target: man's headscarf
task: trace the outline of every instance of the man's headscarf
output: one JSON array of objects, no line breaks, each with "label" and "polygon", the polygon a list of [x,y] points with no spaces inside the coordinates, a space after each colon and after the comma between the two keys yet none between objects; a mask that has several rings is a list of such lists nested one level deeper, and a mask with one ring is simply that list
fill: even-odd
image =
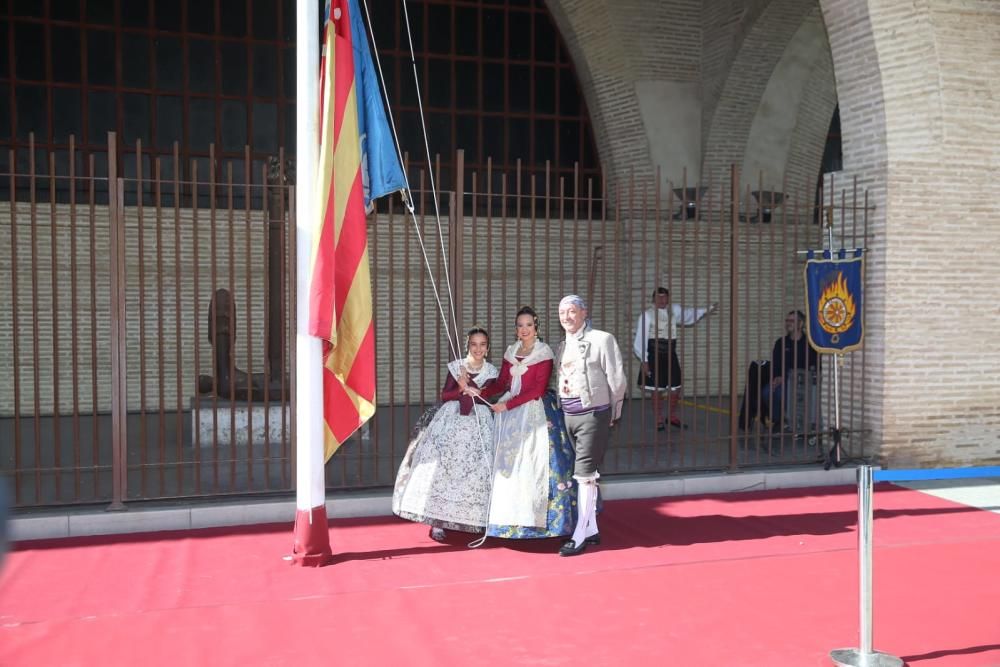
[{"label": "man's headscarf", "polygon": [[559,303],[559,308],[561,309],[566,306],[573,305],[589,314],[586,317],[581,331],[585,331],[592,328],[592,323],[587,306],[583,298],[575,294],[564,296]]},{"label": "man's headscarf", "polygon": [[581,296],[573,294],[563,297],[559,303],[559,309],[569,305],[573,305],[582,310],[587,311],[587,306]]}]

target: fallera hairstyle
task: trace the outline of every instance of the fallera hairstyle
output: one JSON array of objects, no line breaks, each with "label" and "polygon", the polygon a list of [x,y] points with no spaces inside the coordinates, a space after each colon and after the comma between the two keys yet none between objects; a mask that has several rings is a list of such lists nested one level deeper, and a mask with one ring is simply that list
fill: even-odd
[{"label": "fallera hairstyle", "polygon": [[653,291],[651,296],[651,300],[655,300],[658,294],[662,294],[669,295],[669,291],[667,288],[660,286]]},{"label": "fallera hairstyle", "polygon": [[541,337],[539,334],[539,326],[537,313],[535,311],[532,307],[525,305],[518,310],[515,316],[515,328],[518,320],[523,315],[531,315],[537,338],[541,341]]},{"label": "fallera hairstyle", "polygon": [[466,352],[468,353],[469,348],[469,344],[473,335],[481,334],[485,336],[487,344],[487,350],[489,347],[490,338],[486,329],[480,326],[474,326],[468,330],[466,334]]}]

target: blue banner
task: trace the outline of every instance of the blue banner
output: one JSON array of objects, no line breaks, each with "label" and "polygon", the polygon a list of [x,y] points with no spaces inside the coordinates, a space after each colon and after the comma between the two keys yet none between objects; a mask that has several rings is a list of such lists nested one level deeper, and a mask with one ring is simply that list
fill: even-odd
[{"label": "blue banner", "polygon": [[361,166],[366,210],[371,210],[371,201],[396,191],[406,189],[407,185],[385,113],[377,71],[374,66],[361,8],[357,0],[349,0],[349,6],[354,54],[355,74],[355,90],[358,106],[358,117],[362,162]]},{"label": "blue banner", "polygon": [[807,334],[811,346],[821,353],[844,353],[861,347],[863,340],[863,299],[864,257],[861,248],[851,251],[841,250],[834,256],[828,251],[823,251],[818,258],[810,251],[804,271],[807,312]]}]

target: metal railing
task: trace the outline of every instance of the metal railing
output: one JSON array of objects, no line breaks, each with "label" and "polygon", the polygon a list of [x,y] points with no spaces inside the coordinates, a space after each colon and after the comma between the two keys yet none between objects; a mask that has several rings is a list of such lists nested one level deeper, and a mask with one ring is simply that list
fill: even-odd
[{"label": "metal railing", "polygon": [[[271,173],[251,174],[248,150],[244,181],[234,182],[230,165],[224,174],[199,173],[197,161],[183,169],[175,149],[172,159],[146,155],[141,144],[121,148],[110,134],[106,176],[94,173],[94,156],[68,153],[68,173],[57,173],[57,160],[49,159],[49,174],[37,174],[31,145],[27,174],[3,174],[7,223],[0,246],[10,281],[11,309],[4,311],[4,328],[13,343],[4,360],[14,376],[0,398],[3,470],[11,476],[17,506],[102,502],[117,507],[130,500],[285,491],[291,488],[290,358],[288,270],[295,265],[289,256],[288,195],[281,161]],[[133,178],[117,176],[124,161],[134,161]],[[73,171],[80,158],[90,165],[84,176]],[[44,181],[47,201],[36,195]],[[18,164],[11,149],[9,164]]]},{"label": "metal railing", "polygon": [[[71,153],[64,165],[50,155],[47,174],[37,173],[31,145],[25,173],[18,173],[14,148],[0,177],[0,271],[9,277],[0,329],[12,344],[0,347],[0,364],[11,370],[0,387],[0,472],[10,476],[17,507],[83,503],[121,504],[137,500],[287,492],[295,482],[291,387],[294,246],[294,187],[282,155],[267,168],[246,161],[243,178],[178,157],[149,155],[140,144],[123,148],[110,134],[104,174],[91,155]],[[429,281],[450,268],[459,328],[482,325],[492,333],[490,357],[495,363],[513,337],[513,315],[523,303],[536,307],[542,336],[553,344],[562,336],[555,307],[562,295],[575,291],[589,300],[595,325],[617,335],[631,386],[626,411],[604,462],[608,475],[814,463],[832,415],[831,364],[822,364],[816,385],[804,384],[810,415],[785,429],[769,422],[761,397],[745,390],[750,362],[768,357],[787,311],[804,307],[799,250],[822,246],[822,221],[837,215],[835,230],[843,244],[866,245],[868,204],[858,188],[823,193],[751,192],[734,170],[693,186],[633,175],[612,184],[575,173],[571,183],[552,169],[488,165],[484,173],[465,167],[461,150],[454,161],[454,181],[440,194],[441,239],[424,171],[409,167],[418,216],[412,221],[398,201],[382,200],[369,222],[378,375],[376,415],[326,465],[330,488],[391,487],[415,420],[436,400],[450,354]],[[719,303],[718,313],[679,333],[678,349],[684,378],[680,415],[688,428],[656,430],[653,399],[635,386],[640,364],[631,352],[636,320],[658,285],[669,288],[673,302],[687,307]],[[864,456],[864,352],[852,355],[842,377],[845,447],[849,456]],[[415,242],[415,224],[425,236],[429,267]]]},{"label": "metal railing", "polygon": [[1000,477],[1000,466],[990,466],[961,468],[880,470],[868,465],[862,465],[857,468],[858,490],[858,548],[859,570],[859,647],[834,649],[830,652],[831,662],[841,667],[901,667],[905,662],[899,657],[873,649],[873,532],[874,482],[908,482],[932,480],[950,480]]}]

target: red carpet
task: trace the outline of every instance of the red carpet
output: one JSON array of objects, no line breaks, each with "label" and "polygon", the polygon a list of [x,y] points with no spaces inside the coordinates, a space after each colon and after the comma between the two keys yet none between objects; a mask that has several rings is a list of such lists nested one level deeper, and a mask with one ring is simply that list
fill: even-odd
[{"label": "red carpet", "polygon": [[[828,665],[831,648],[858,646],[856,491],[851,487],[609,502],[601,519],[603,545],[577,558],[558,558],[556,541],[508,543],[492,539],[482,549],[466,549],[467,536],[455,534],[450,545],[431,542],[425,527],[395,519],[331,521],[334,564],[320,569],[292,567],[280,558],[291,551],[291,525],[24,543],[8,556],[0,580],[0,665],[349,665]],[[900,656],[913,666],[1000,665],[1000,516],[891,486],[880,486],[875,496],[875,648]]]}]

